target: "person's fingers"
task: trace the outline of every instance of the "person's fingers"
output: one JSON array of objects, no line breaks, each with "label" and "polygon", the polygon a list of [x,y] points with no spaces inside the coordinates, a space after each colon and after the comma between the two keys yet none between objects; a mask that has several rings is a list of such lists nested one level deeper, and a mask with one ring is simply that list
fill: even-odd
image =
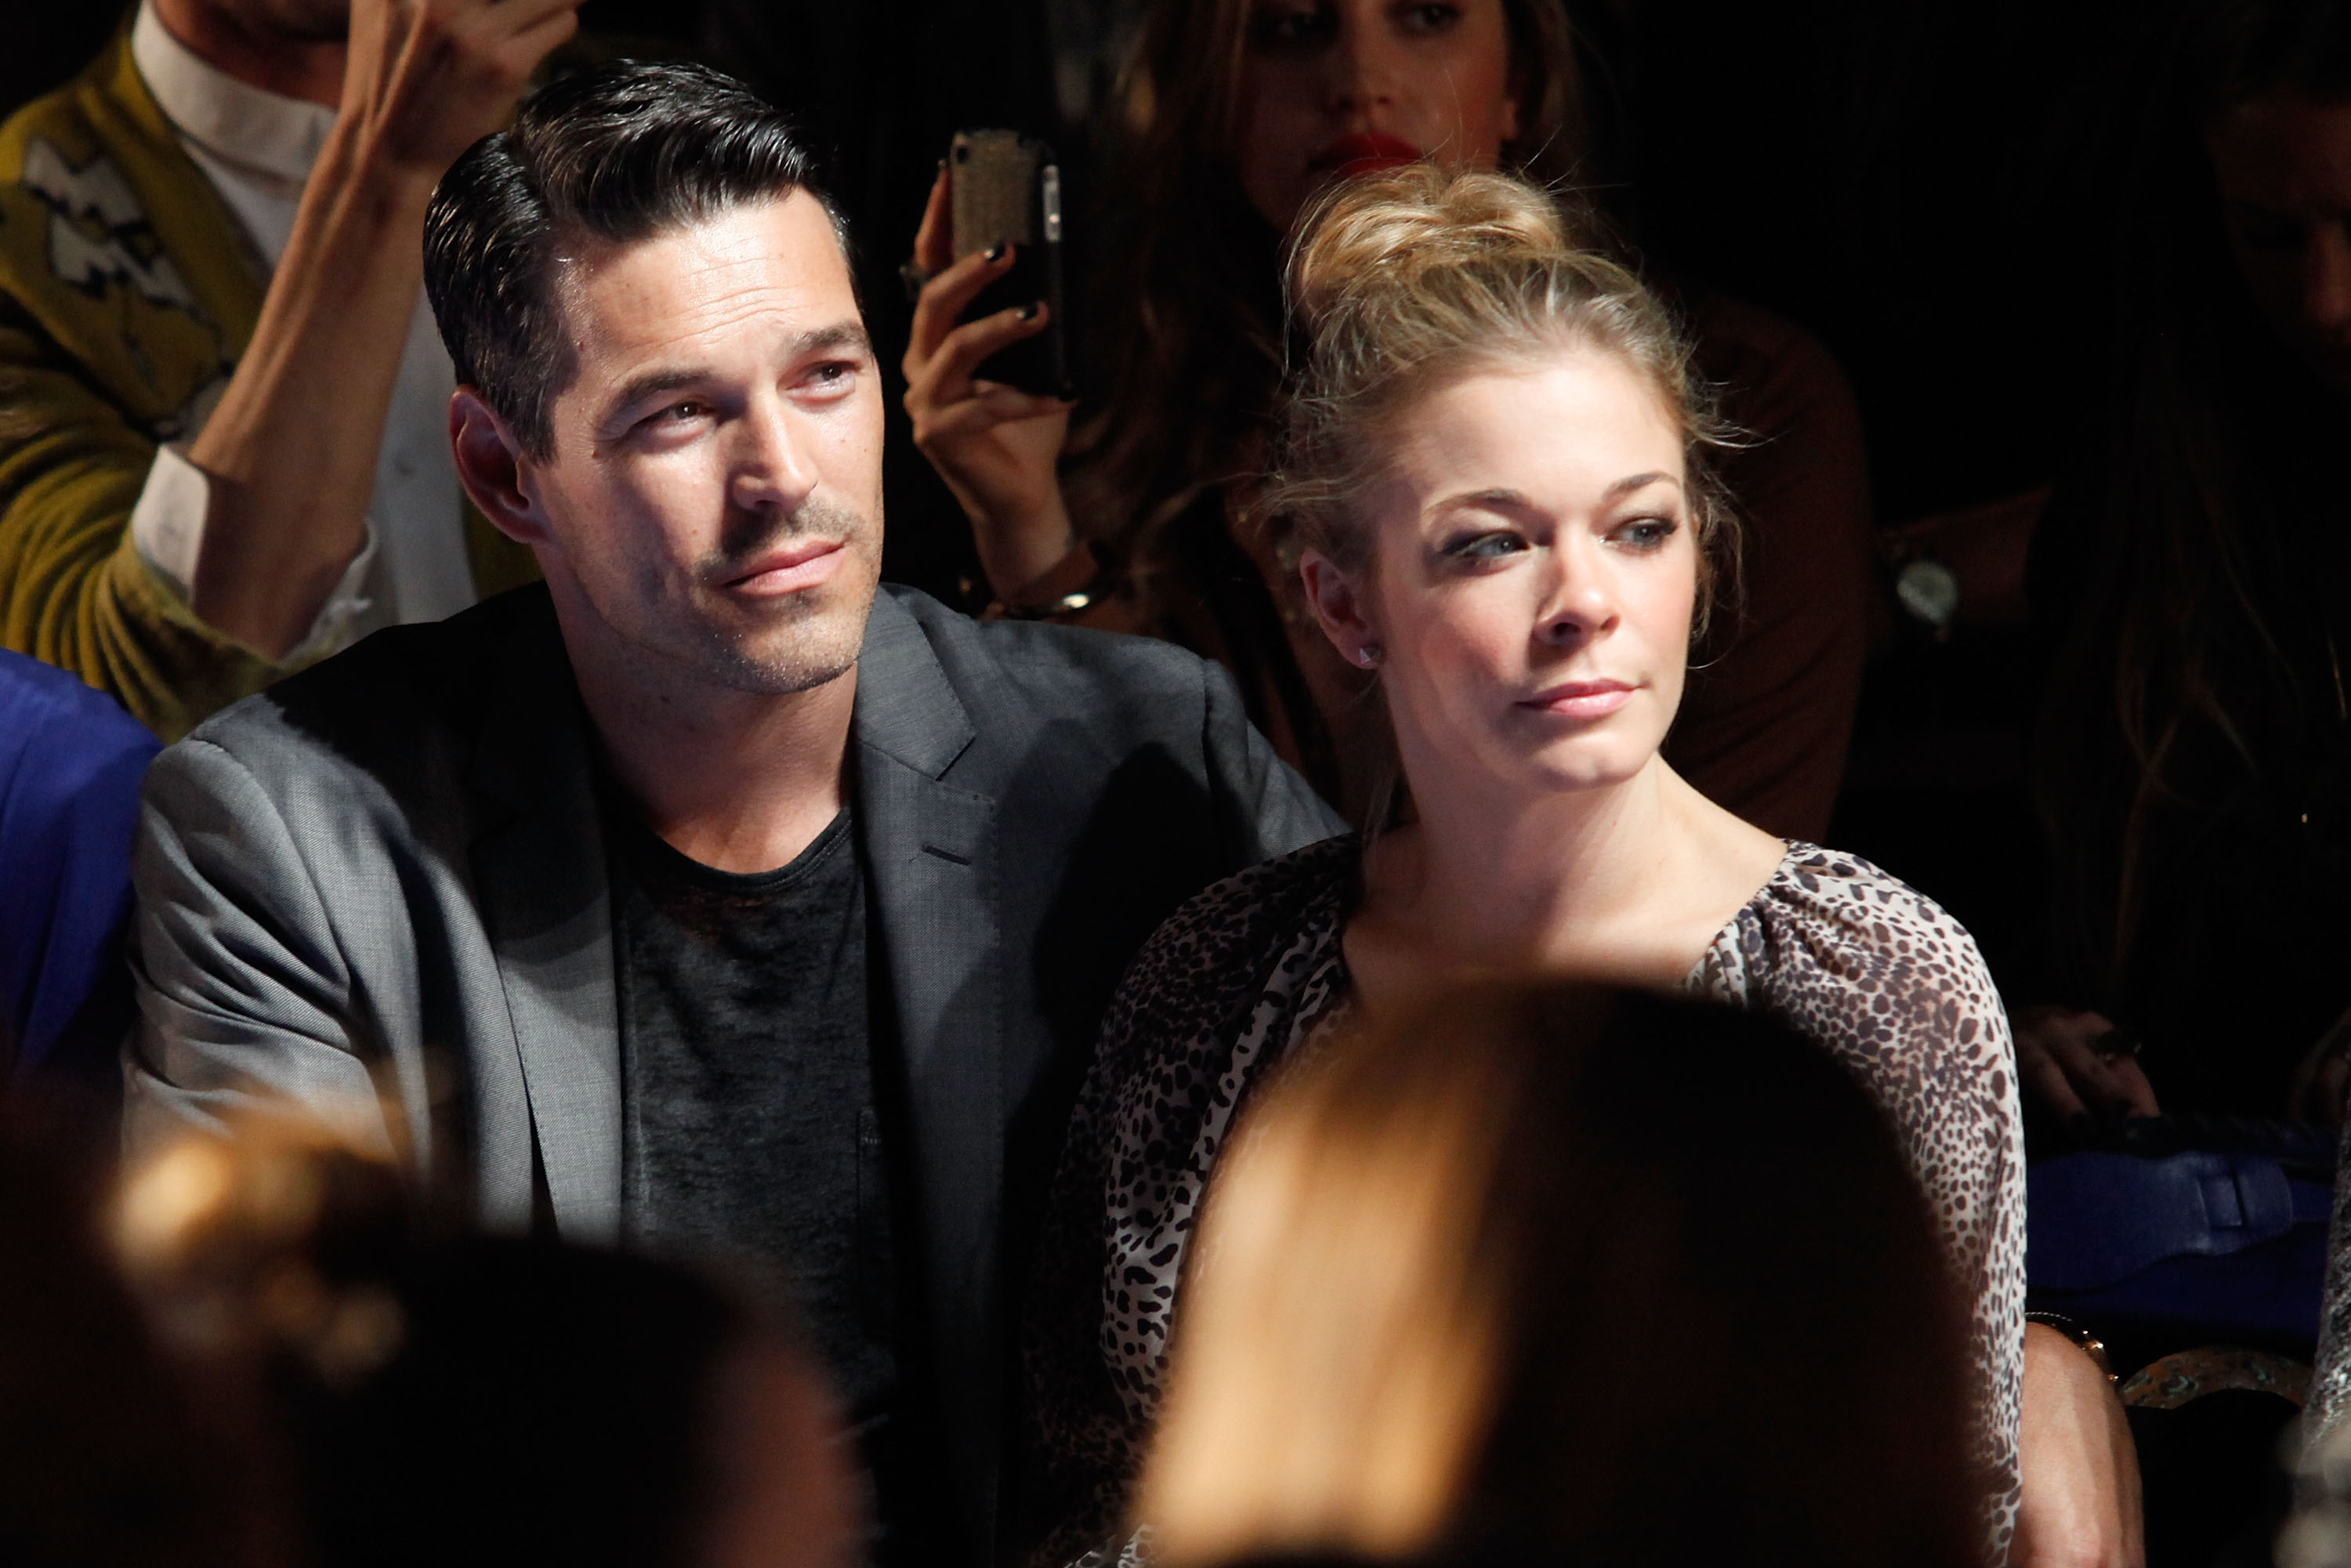
[{"label": "person's fingers", "polygon": [[2151,1082],[2136,1058],[2125,1057],[2105,1062],[2107,1079],[2121,1103],[2118,1107],[2127,1115],[2158,1117],[2161,1113]]},{"label": "person's fingers", "polygon": [[958,401],[973,394],[973,374],[981,363],[997,352],[1043,329],[1047,319],[1047,310],[1041,303],[999,311],[956,328],[940,343],[928,366],[925,392],[933,406]]},{"label": "person's fingers", "polygon": [[2040,1043],[2021,1039],[2018,1043],[2018,1064],[2020,1078],[2041,1100],[2049,1110],[2067,1121],[2089,1113],[2062,1068]]},{"label": "person's fingers", "polygon": [[918,268],[934,275],[944,272],[953,264],[952,233],[951,176],[947,163],[943,160],[927,199],[923,217],[914,243],[913,260]]},{"label": "person's fingers", "polygon": [[559,13],[576,13],[582,0],[494,0],[480,9],[484,25],[493,30],[485,36],[491,39],[517,39],[540,26]]},{"label": "person's fingers", "polygon": [[916,302],[904,366],[910,384],[918,379],[918,366],[932,360],[956,329],[957,319],[981,289],[1011,268],[1014,259],[1013,247],[1002,246],[995,253],[975,253],[943,269],[925,286]]},{"label": "person's fingers", "polygon": [[2096,1111],[2112,1113],[2126,1111],[2129,1101],[2115,1082],[2112,1068],[2092,1043],[2069,1031],[2053,1032],[2044,1044],[2082,1100]]},{"label": "person's fingers", "polygon": [[924,413],[917,434],[918,442],[950,441],[971,434],[981,434],[1005,424],[1015,423],[1066,413],[1069,405],[1058,399],[1029,394],[999,383],[975,382],[970,395]]},{"label": "person's fingers", "polygon": [[577,0],[557,0],[557,8],[534,26],[515,36],[498,51],[517,88],[525,85],[545,57],[570,39],[578,31]]}]

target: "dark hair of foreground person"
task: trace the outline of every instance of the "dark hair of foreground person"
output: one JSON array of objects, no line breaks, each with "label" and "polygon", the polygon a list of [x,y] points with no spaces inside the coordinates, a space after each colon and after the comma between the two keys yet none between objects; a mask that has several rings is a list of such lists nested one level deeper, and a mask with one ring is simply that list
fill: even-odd
[{"label": "dark hair of foreground person", "polygon": [[1299,1060],[1249,1115],[1213,1189],[1177,1338],[1166,1421],[1145,1470],[1138,1510],[1168,1568],[1301,1553],[1643,1564],[1938,1565],[1979,1561],[1982,1494],[1967,1457],[1962,1319],[1916,1181],[1865,1092],[1823,1053],[1768,1017],[1549,981],[1458,989]]}]

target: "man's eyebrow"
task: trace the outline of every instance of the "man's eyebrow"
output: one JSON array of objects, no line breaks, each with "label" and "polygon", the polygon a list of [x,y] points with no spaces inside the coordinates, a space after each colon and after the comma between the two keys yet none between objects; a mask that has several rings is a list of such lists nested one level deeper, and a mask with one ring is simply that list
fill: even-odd
[{"label": "man's eyebrow", "polygon": [[789,345],[789,357],[796,358],[829,350],[852,349],[870,355],[872,351],[869,335],[862,321],[852,319],[809,330],[799,335]]},{"label": "man's eyebrow", "polygon": [[[649,371],[627,381],[611,398],[607,406],[615,414],[665,393],[701,384],[717,375],[714,369],[701,364]],[[829,350],[850,350],[870,356],[872,352],[869,334],[861,321],[846,320],[798,333],[786,346],[786,357],[795,360]]]},{"label": "man's eyebrow", "polygon": [[715,372],[706,367],[697,366],[651,372],[631,379],[610,401],[608,407],[615,413],[633,407],[641,402],[664,393],[701,383],[708,380]]}]

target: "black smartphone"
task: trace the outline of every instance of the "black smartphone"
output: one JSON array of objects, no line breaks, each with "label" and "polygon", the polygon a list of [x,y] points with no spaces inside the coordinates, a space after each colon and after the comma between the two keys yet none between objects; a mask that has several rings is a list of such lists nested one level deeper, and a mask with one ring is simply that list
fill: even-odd
[{"label": "black smartphone", "polygon": [[1041,300],[1049,308],[1046,330],[992,355],[976,371],[977,376],[1036,394],[1068,397],[1073,394],[1063,296],[1061,174],[1048,143],[1008,129],[959,131],[952,140],[950,157],[952,247],[956,259],[1005,244],[1015,247],[1011,270],[981,290],[964,313],[965,321]]}]

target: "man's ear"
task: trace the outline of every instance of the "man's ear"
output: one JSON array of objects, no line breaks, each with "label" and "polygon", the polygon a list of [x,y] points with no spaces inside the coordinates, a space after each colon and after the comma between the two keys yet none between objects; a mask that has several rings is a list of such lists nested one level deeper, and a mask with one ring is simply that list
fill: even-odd
[{"label": "man's ear", "polygon": [[527,546],[540,547],[553,543],[544,513],[524,476],[528,458],[510,426],[470,387],[459,386],[451,398],[448,419],[455,465],[462,486],[476,507],[502,533]]},{"label": "man's ear", "polygon": [[[1364,615],[1365,607],[1353,579],[1321,552],[1310,549],[1303,553],[1299,569],[1306,598],[1326,636],[1347,664],[1368,668],[1380,657],[1380,638]],[[1371,655],[1368,664],[1364,656],[1367,649]]]}]

